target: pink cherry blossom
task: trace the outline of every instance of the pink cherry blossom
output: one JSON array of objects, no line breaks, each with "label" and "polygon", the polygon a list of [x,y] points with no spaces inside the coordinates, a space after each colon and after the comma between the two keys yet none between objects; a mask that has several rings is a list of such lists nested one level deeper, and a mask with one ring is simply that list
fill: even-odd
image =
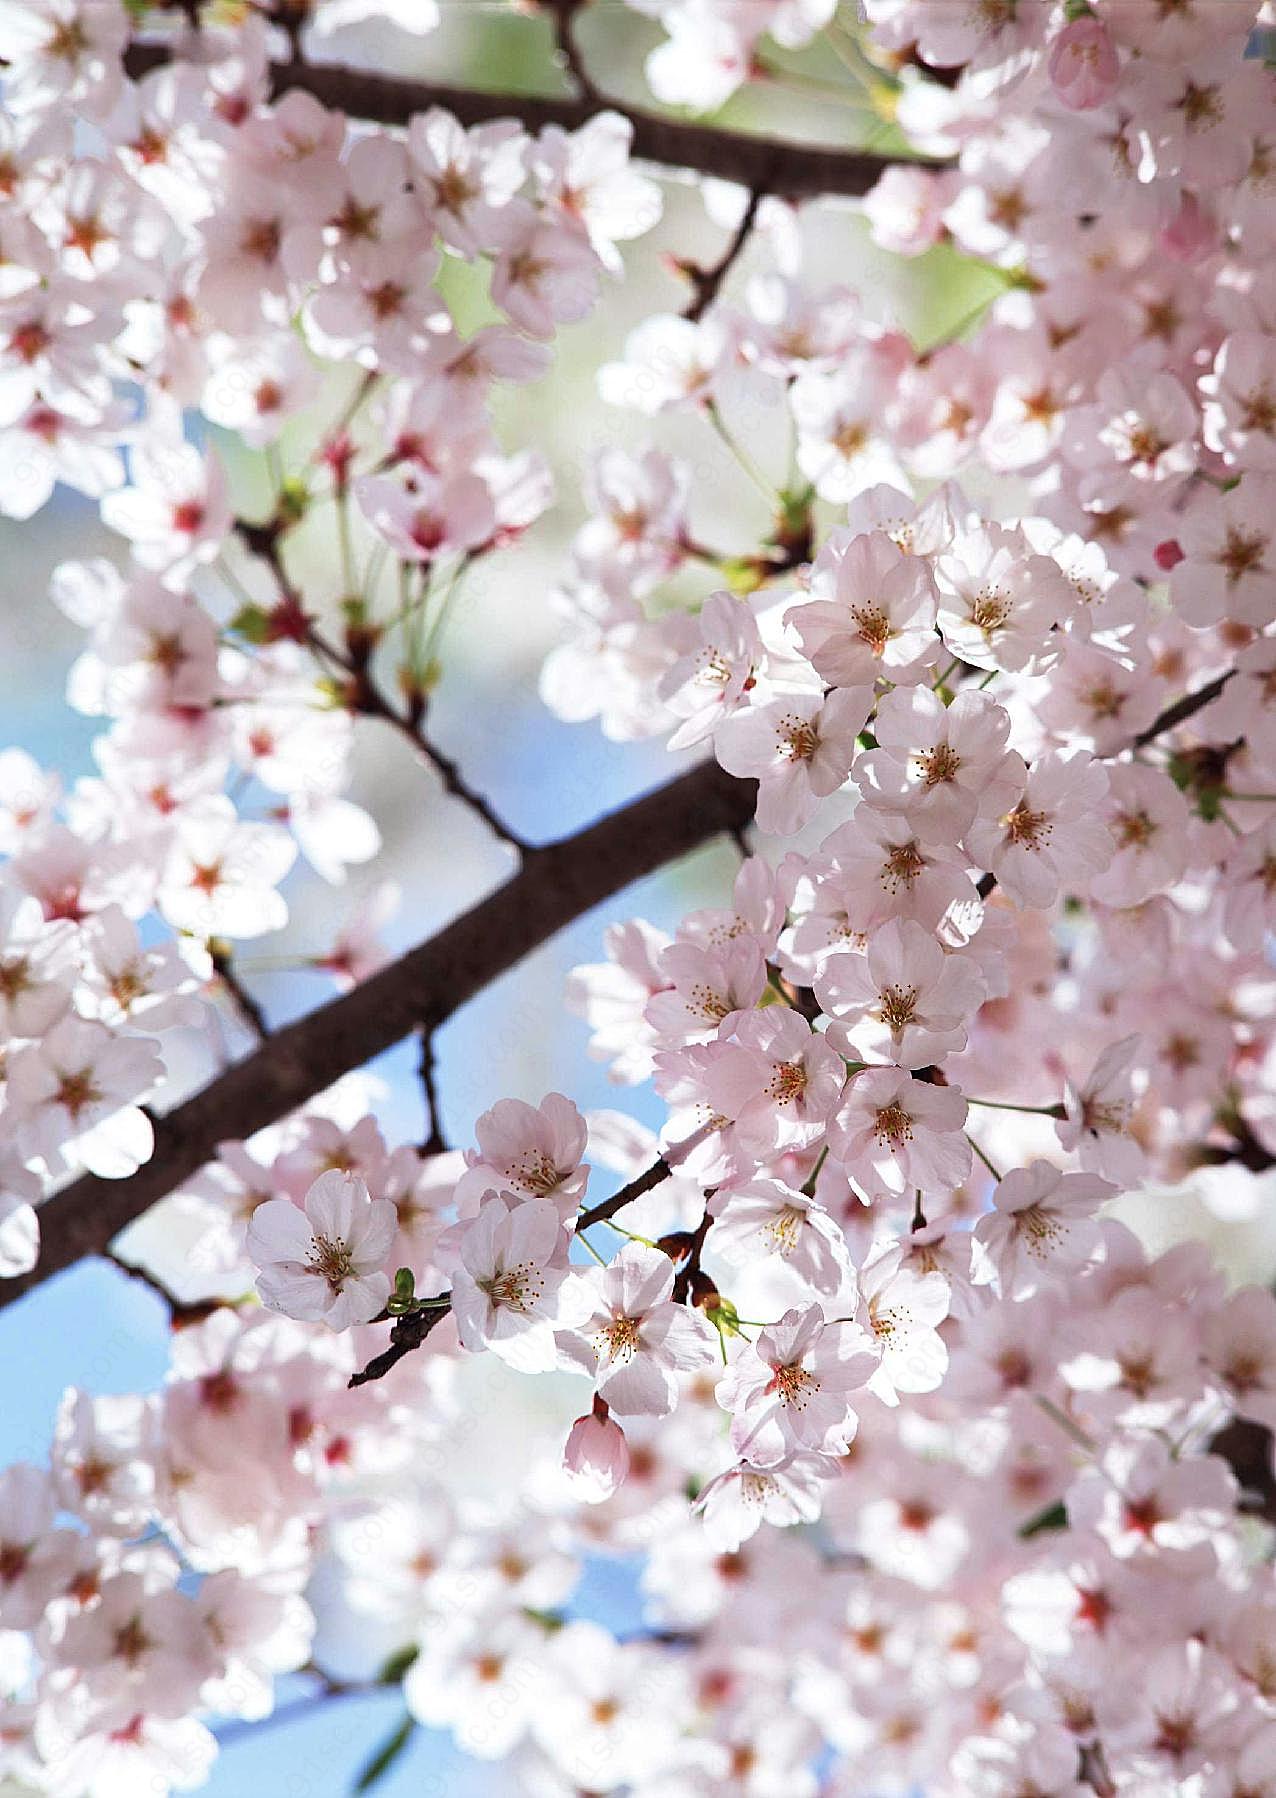
[{"label": "pink cherry blossom", "polygon": [[770,834],[786,834],[801,828],[814,814],[820,802],[846,783],[855,756],[857,739],[871,708],[871,692],[864,688],[838,688],[824,698],[797,695],[738,712],[719,726],[714,740],[719,762],[732,773],[759,779],[758,825]]},{"label": "pink cherry blossom", "polygon": [[325,1323],[331,1330],[343,1330],[377,1315],[390,1292],[390,1278],[384,1270],[399,1227],[395,1207],[387,1200],[371,1198],[364,1181],[335,1169],[314,1182],[300,1207],[285,1199],[270,1199],[253,1211],[246,1247],[258,1270],[258,1286],[264,1304],[287,1315]]},{"label": "pink cherry blossom", "polygon": [[563,1300],[562,1319],[569,1326],[559,1335],[560,1349],[574,1365],[594,1377],[599,1398],[622,1417],[666,1415],[676,1405],[679,1373],[707,1365],[713,1356],[712,1335],[700,1316],[671,1301],[675,1271],[667,1256],[636,1243],[626,1244],[608,1268],[575,1277]]},{"label": "pink cherry blossom", "polygon": [[858,1421],[847,1396],[866,1385],[878,1361],[870,1338],[854,1323],[827,1320],[818,1304],[788,1310],[777,1324],[761,1331],[755,1343],[742,1345],[717,1387],[718,1402],[732,1414],[732,1448],[753,1467],[772,1468],[807,1449],[826,1454],[840,1454],[854,1436]]},{"label": "pink cherry blossom", "polygon": [[1036,1161],[1026,1168],[1014,1170],[998,1183],[993,1193],[993,1209],[977,1221],[974,1236],[979,1258],[973,1277],[977,1283],[995,1281],[1000,1291],[1016,1299],[1029,1297],[1042,1282],[1075,1274],[1098,1248],[1100,1236],[1094,1213],[1114,1191],[1107,1183],[1089,1175],[1062,1173],[1046,1161]]},{"label": "pink cherry blossom", "polygon": [[870,686],[881,677],[899,684],[922,680],[940,657],[941,646],[935,632],[935,587],[926,558],[904,554],[883,531],[852,536],[845,532],[829,542],[813,566],[810,587],[812,599],[789,614],[789,620],[808,658],[824,680],[838,687]]},{"label": "pink cherry blossom", "polygon": [[1116,843],[1097,811],[1109,790],[1109,778],[1102,768],[1081,751],[1068,756],[1052,751],[1038,759],[1028,771],[1018,801],[998,819],[976,819],[965,835],[972,859],[990,871],[1008,894],[1021,905],[1048,906],[1062,890],[1085,892],[1092,888],[1096,877],[1111,863]]},{"label": "pink cherry blossom", "polygon": [[564,1450],[564,1469],[574,1492],[589,1503],[600,1503],[611,1497],[624,1480],[629,1466],[629,1453],[623,1432],[608,1414],[605,1406],[598,1400],[594,1410],[577,1420],[570,1431]]},{"label": "pink cherry blossom", "polygon": [[815,1292],[831,1296],[838,1291],[852,1270],[844,1236],[834,1220],[811,1198],[773,1179],[756,1179],[744,1185],[718,1188],[709,1206],[715,1221],[712,1238],[713,1250],[733,1266],[746,1267],[761,1257],[775,1255]]},{"label": "pink cherry blossom", "polygon": [[1051,42],[1048,63],[1050,80],[1060,99],[1072,109],[1085,110],[1101,105],[1110,98],[1117,85],[1119,66],[1117,53],[1101,20],[1093,15],[1084,15],[1069,21]]},{"label": "pink cherry blossom", "polygon": [[462,1345],[474,1352],[490,1346],[498,1352],[513,1350],[531,1366],[529,1356],[537,1351],[552,1364],[549,1324],[554,1314],[556,1296],[567,1273],[566,1244],[554,1207],[493,1192],[483,1200],[475,1217],[459,1223],[439,1241],[435,1254],[452,1279],[452,1311]]},{"label": "pink cherry blossom", "polygon": [[870,1197],[899,1198],[916,1189],[942,1193],[960,1184],[969,1170],[972,1155],[962,1133],[967,1107],[961,1093],[952,1087],[935,1087],[898,1068],[869,1068],[855,1075],[848,1085],[847,1096],[829,1128],[830,1152],[840,1161],[850,1178]]},{"label": "pink cherry blossom", "polygon": [[934,936],[912,920],[896,918],[884,923],[869,936],[864,955],[838,953],[829,958],[816,982],[816,993],[824,1010],[839,1021],[836,1041],[844,1049],[910,1069],[937,1063],[966,1044],[966,1026],[985,997],[985,984],[973,960],[958,953],[946,953]]}]

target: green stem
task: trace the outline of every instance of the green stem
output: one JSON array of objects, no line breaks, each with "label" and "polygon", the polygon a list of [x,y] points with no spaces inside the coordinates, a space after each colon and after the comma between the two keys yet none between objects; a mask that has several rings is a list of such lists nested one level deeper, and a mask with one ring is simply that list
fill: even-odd
[{"label": "green stem", "polygon": [[996,1182],[1001,1183],[1002,1175],[988,1157],[977,1142],[969,1133],[965,1133],[967,1141],[973,1151]]},{"label": "green stem", "polygon": [[762,473],[743,448],[729,432],[715,403],[710,399],[705,406],[706,416],[724,444],[744,471],[766,497],[770,505],[775,505],[780,498],[774,486]]},{"label": "green stem", "polygon": [[989,1100],[967,1096],[967,1104],[981,1107],[1044,1116],[1056,1119],[1063,1119],[1066,1115],[1066,1110],[1061,1103],[1045,1106],[1040,1106]]}]

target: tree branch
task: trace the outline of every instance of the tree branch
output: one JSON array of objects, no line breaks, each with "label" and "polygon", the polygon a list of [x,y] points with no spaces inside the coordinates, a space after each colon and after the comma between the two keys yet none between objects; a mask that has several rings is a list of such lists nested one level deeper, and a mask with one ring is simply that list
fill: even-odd
[{"label": "tree branch", "polygon": [[575,17],[583,0],[547,0],[548,9],[552,14],[555,43],[558,60],[570,78],[580,96],[599,105],[606,105],[606,100],[592,79],[575,33]]},{"label": "tree branch", "polygon": [[[777,141],[764,136],[687,122],[609,101],[605,109],[623,114],[633,125],[633,155],[642,161],[723,178],[759,193],[799,199],[824,195],[861,196],[871,189],[886,169],[902,161],[942,169],[950,164],[813,145]],[[271,64],[273,95],[301,88],[327,106],[365,120],[400,127],[432,106],[447,108],[464,127],[514,117],[534,132],[551,123],[575,131],[604,109],[589,98],[551,98],[487,91],[366,72],[341,65]],[[171,60],[169,51],[162,46],[134,44],[125,56],[125,69],[134,80]]]},{"label": "tree branch", "polygon": [[706,267],[682,263],[681,268],[693,284],[693,297],[683,311],[683,316],[693,321],[698,321],[716,298],[727,275],[744,250],[752,233],[763,194],[756,189],[751,192],[743,217],[725,251],[716,263]]},{"label": "tree branch", "polygon": [[1143,730],[1133,738],[1133,747],[1143,747],[1160,735],[1185,721],[1217,698],[1234,673],[1234,669],[1223,673],[1193,692],[1187,694],[1167,707]]},{"label": "tree branch", "polygon": [[579,1233],[598,1223],[609,1220],[620,1210],[671,1176],[673,1169],[662,1155],[653,1164],[607,1199],[580,1214],[575,1223],[575,1232]]},{"label": "tree branch", "polygon": [[[450,1303],[437,1302],[397,1317],[393,1326],[388,1347],[370,1359],[363,1369],[351,1375],[348,1381],[348,1388],[354,1389],[385,1376],[402,1359],[421,1346],[430,1333],[450,1312]],[[443,1294],[440,1299],[450,1301],[450,1294]]]},{"label": "tree branch", "polygon": [[242,1021],[259,1042],[264,1042],[271,1034],[263,1009],[246,987],[234,968],[232,958],[227,948],[219,946],[212,951],[211,958],[216,976],[231,998]]},{"label": "tree branch", "polygon": [[419,1073],[426,1116],[426,1135],[421,1146],[421,1155],[429,1157],[447,1153],[449,1146],[444,1135],[436,1079],[436,1065],[432,1033],[424,1030],[421,1034],[421,1053]]},{"label": "tree branch", "polygon": [[0,1282],[0,1308],[86,1255],[101,1254],[124,1227],[210,1161],[223,1141],[244,1139],[305,1103],[347,1073],[419,1029],[430,1031],[565,926],[643,876],[751,818],[756,800],[756,785],[727,776],[715,763],[705,762],[572,836],[538,850],[522,870],[453,923],[354,989],[273,1035],[269,1042],[156,1123],[155,1154],[133,1177],[118,1182],[85,1175],[53,1195],[40,1209],[42,1248],[39,1264],[28,1274]]}]

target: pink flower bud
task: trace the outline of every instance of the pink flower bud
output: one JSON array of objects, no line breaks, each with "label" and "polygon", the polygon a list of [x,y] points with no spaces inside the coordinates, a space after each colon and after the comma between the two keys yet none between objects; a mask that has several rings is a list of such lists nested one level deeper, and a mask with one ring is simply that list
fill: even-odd
[{"label": "pink flower bud", "polygon": [[1191,191],[1183,193],[1178,211],[1160,233],[1160,246],[1175,259],[1187,263],[1197,261],[1213,252],[1218,247],[1220,234],[1217,220],[1207,207]]},{"label": "pink flower bud", "polygon": [[1073,20],[1055,37],[1049,52],[1048,73],[1056,94],[1063,104],[1074,110],[1090,109],[1104,103],[1114,92],[1119,76],[1119,58],[1106,29],[1098,18],[1088,15]]},{"label": "pink flower bud", "polygon": [[563,1466],[575,1496],[587,1503],[600,1503],[611,1497],[623,1482],[628,1472],[630,1459],[627,1443],[622,1429],[610,1416],[606,1404],[596,1398],[593,1411],[577,1420],[570,1431],[564,1450]]}]

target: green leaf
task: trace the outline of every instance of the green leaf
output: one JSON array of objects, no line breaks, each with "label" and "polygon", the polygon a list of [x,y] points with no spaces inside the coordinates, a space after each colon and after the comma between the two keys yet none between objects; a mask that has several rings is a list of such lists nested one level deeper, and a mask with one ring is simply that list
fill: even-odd
[{"label": "green leaf", "polygon": [[416,1728],[415,1719],[409,1714],[405,1714],[400,1723],[367,1763],[360,1773],[353,1787],[355,1793],[369,1792],[393,1766],[407,1747]]},{"label": "green leaf", "polygon": [[523,1614],[530,1620],[536,1623],[548,1633],[553,1634],[564,1626],[566,1619],[561,1612],[531,1607],[523,1607]]},{"label": "green leaf", "polygon": [[260,645],[268,641],[270,633],[270,615],[261,607],[255,604],[247,604],[230,620],[230,629],[251,643]]},{"label": "green leaf", "polygon": [[414,1275],[412,1270],[406,1267],[401,1267],[396,1271],[393,1291],[387,1302],[386,1309],[393,1315],[399,1315],[415,1308]]},{"label": "green leaf", "polygon": [[393,1652],[382,1665],[377,1674],[377,1684],[390,1685],[399,1683],[404,1675],[417,1659],[419,1651],[417,1645],[410,1645]]},{"label": "green leaf", "polygon": [[1067,1513],[1061,1501],[1043,1510],[1020,1527],[1017,1533],[1021,1539],[1030,1539],[1037,1535],[1067,1528]]},{"label": "green leaf", "polygon": [[309,493],[304,481],[296,476],[285,479],[282,485],[279,498],[279,510],[281,516],[287,524],[295,524],[304,517],[309,503]]}]

